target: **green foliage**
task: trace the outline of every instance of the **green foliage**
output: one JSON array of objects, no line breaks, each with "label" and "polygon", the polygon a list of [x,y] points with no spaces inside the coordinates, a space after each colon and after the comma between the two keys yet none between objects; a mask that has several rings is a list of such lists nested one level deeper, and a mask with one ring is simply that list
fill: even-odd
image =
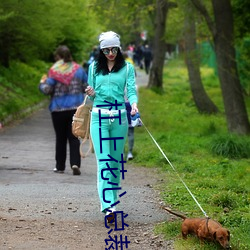
[{"label": "green foliage", "polygon": [[125,48],[126,45],[132,42],[138,43],[143,42],[140,37],[140,33],[145,30],[148,32],[149,40],[151,40],[154,35],[153,29],[153,25],[155,12],[155,0],[143,0],[139,1],[127,0],[119,1],[113,0],[108,2],[108,4],[106,0],[95,0],[91,2],[97,16],[98,22],[102,25],[105,30],[112,30],[116,32],[121,35],[122,45]]},{"label": "green foliage", "polygon": [[250,15],[248,11],[245,11],[250,8],[250,2],[247,0],[232,0],[232,6],[234,18],[235,28],[235,34],[237,38],[243,38],[249,35],[250,17]]},{"label": "green foliage", "polygon": [[2,122],[11,115],[19,117],[20,113],[24,110],[34,106],[34,105],[39,103],[46,98],[39,92],[38,88],[38,84],[41,77],[44,72],[47,72],[49,66],[43,62],[39,61],[33,61],[32,66],[22,63],[12,61],[9,69],[3,68],[5,67],[0,67],[0,121]]},{"label": "green foliage", "polygon": [[245,92],[249,97],[250,95],[250,81],[249,83],[250,74],[250,33],[248,36],[244,38],[239,40],[237,44],[237,57],[238,67],[240,78],[241,84],[243,87]]},{"label": "green foliage", "polygon": [[165,239],[168,240],[173,239],[171,238],[176,238],[176,235],[180,235],[181,222],[180,219],[177,223],[176,221],[172,223],[167,222],[159,223],[155,229],[154,231],[156,234],[163,233],[164,233]]},{"label": "green foliage", "polygon": [[178,7],[174,8],[171,8],[168,12],[166,27],[165,38],[166,41],[171,44],[175,44],[183,38],[184,26],[184,15],[182,5],[180,1]]},{"label": "green foliage", "polygon": [[[218,221],[230,230],[232,249],[237,250],[249,249],[250,246],[246,236],[249,231],[249,186],[250,158],[245,158],[245,152],[249,152],[249,137],[245,136],[229,135],[223,112],[215,115],[202,115],[196,110],[189,87],[187,73],[183,61],[179,60],[168,61],[164,71],[164,93],[159,94],[151,90],[144,88],[139,88],[139,108],[143,122],[167,157],[166,160],[143,126],[135,129],[135,144],[133,161],[135,165],[158,168],[161,174],[162,181],[154,187],[160,191],[164,203],[176,210],[184,213],[191,217],[201,217],[202,213],[195,202],[187,191],[180,178],[184,181],[202,207],[210,217]],[[201,67],[202,77],[206,90],[218,107],[223,111],[223,106],[221,93],[218,80],[212,69],[205,67]],[[237,148],[237,158],[231,158],[232,153],[228,156],[216,155],[212,154],[211,145],[220,138],[227,140],[231,138],[233,142],[232,148]],[[157,233],[162,233],[168,239],[180,236],[178,229],[181,220],[177,219],[177,221],[160,224],[156,229]],[[201,249],[199,241],[191,235],[190,242],[177,238],[174,243],[176,249]],[[214,243],[206,243],[203,249],[218,249]],[[248,112],[250,107],[248,104]]]},{"label": "green foliage", "polygon": [[[185,32],[185,17],[190,16],[195,19],[196,27],[196,32],[197,40],[200,41],[211,39],[211,35],[205,22],[204,23],[204,18],[201,16],[199,12],[195,10],[194,6],[192,5],[191,1],[181,0],[177,0],[179,1],[170,1],[177,4],[177,7],[173,8],[170,8],[168,12],[167,22],[166,26],[165,39],[167,43],[176,44],[183,40]],[[212,8],[211,3],[210,1],[203,1],[210,14],[212,12]]]},{"label": "green foliage", "polygon": [[217,137],[219,136],[214,137],[214,138],[211,143],[211,149],[214,154],[225,157],[238,159],[236,158],[250,158],[250,142],[249,138],[242,137],[234,135],[220,135],[222,136]]},{"label": "green foliage", "polygon": [[0,1],[0,9],[3,15],[0,21],[0,64],[7,66],[12,59],[18,59],[24,62],[29,62],[34,60],[41,59],[48,61],[56,47],[60,44],[66,44],[71,50],[75,60],[82,61],[84,56],[87,56],[92,47],[96,42],[96,29],[92,27],[98,26],[95,21],[95,16],[92,10],[87,8],[89,1],[84,0],[76,1],[65,1],[61,0],[53,1],[36,0],[34,9],[34,1],[30,0],[23,1],[7,0]]},{"label": "green foliage", "polygon": [[221,207],[222,209],[225,208],[233,209],[237,207],[236,200],[234,196],[228,192],[220,192],[219,194],[215,194],[211,199],[210,204],[214,206]]}]

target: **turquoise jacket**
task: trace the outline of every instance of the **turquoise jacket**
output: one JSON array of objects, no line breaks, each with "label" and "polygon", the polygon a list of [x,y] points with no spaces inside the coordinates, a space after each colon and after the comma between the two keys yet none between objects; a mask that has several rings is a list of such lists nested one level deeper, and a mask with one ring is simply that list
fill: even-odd
[{"label": "turquoise jacket", "polygon": [[[127,62],[126,65],[117,72],[110,72],[109,74],[105,75],[95,73],[95,61],[89,66],[88,77],[88,84],[95,89],[95,97],[90,97],[93,101],[93,106],[95,107],[98,105],[108,105],[103,101],[106,101],[114,104],[116,100],[118,104],[122,104],[122,106],[119,106],[118,109],[126,109],[125,104],[124,95],[126,91],[128,100],[131,105],[138,102],[136,87],[135,73],[134,66]],[[111,108],[107,106],[102,108]]]}]

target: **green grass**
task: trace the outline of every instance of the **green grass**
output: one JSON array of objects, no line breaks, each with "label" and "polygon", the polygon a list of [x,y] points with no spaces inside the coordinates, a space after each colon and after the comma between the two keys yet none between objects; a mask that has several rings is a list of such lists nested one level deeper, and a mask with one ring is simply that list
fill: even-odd
[{"label": "green grass", "polygon": [[[231,231],[231,241],[232,249],[237,250],[250,249],[250,218],[249,207],[250,199],[249,195],[250,149],[250,137],[244,136],[231,135],[227,131],[226,121],[219,82],[212,69],[202,67],[201,72],[206,91],[214,103],[218,106],[220,113],[216,115],[201,115],[197,110],[194,104],[189,86],[186,68],[181,60],[173,60],[164,69],[164,94],[159,94],[149,89],[139,88],[140,103],[139,108],[143,122],[155,139],[173,166],[172,168],[156,146],[144,127],[135,128],[134,165],[158,168],[163,179],[163,184],[159,183],[155,188],[159,190],[164,203],[173,209],[184,213],[191,217],[202,217],[203,214],[184,186],[180,179],[184,181],[202,207],[211,218],[218,221]],[[179,250],[183,249],[220,249],[215,244],[211,243],[206,244],[201,248],[199,241],[191,236],[191,241],[185,242],[179,237],[181,220],[177,219],[172,222],[162,223],[155,227],[156,233],[163,234],[166,239],[175,239],[175,248]],[[247,98],[248,113],[250,106],[250,102]]]},{"label": "green grass", "polygon": [[11,115],[16,118],[20,117],[21,111],[33,107],[40,102],[46,98],[41,94],[38,89],[38,85],[42,74],[46,73],[48,69],[48,65],[42,62],[35,61],[29,65],[19,62],[12,62],[9,69],[3,68],[5,67],[0,67],[0,122],[2,123]]}]

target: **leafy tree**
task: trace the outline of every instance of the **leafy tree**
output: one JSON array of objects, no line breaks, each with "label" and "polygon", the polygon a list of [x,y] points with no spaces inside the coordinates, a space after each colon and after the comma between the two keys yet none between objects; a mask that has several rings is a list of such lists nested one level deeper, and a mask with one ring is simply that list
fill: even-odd
[{"label": "leafy tree", "polygon": [[122,46],[124,47],[131,42],[134,42],[138,44],[142,42],[140,36],[141,31],[145,30],[146,26],[150,38],[153,33],[152,30],[152,24],[154,12],[154,0],[143,0],[139,1],[129,0],[109,0],[111,1],[103,0],[94,0],[92,5],[96,14],[98,19],[98,23],[102,24],[102,31],[111,30],[116,32],[121,35]]},{"label": "leafy tree", "polygon": [[235,29],[235,34],[236,38],[241,38],[241,39],[245,37],[250,36],[250,14],[248,10],[250,9],[250,1],[246,0],[232,0],[232,7],[234,19]]},{"label": "leafy tree", "polygon": [[240,83],[236,61],[236,56],[234,44],[233,19],[232,6],[231,8],[230,0],[211,0],[212,4],[214,16],[212,17],[203,3],[199,0],[191,0],[194,5],[197,9],[204,17],[212,35],[214,44],[218,68],[218,72],[221,86],[227,122],[229,132],[230,131],[239,134],[250,134],[250,126],[249,122],[242,89]]},{"label": "leafy tree", "polygon": [[184,36],[185,44],[184,48],[186,57],[186,62],[188,71],[190,86],[194,101],[199,112],[211,114],[212,113],[217,113],[218,109],[208,96],[202,83],[200,72],[200,57],[199,53],[197,49],[196,38],[196,23],[195,25],[196,18],[194,8],[188,1],[185,7],[185,21]]},{"label": "leafy tree", "polygon": [[163,83],[162,79],[163,73],[163,68],[165,59],[166,47],[166,43],[164,39],[165,32],[166,28],[166,25],[167,15],[170,8],[177,7],[176,3],[168,1],[169,0],[157,0],[156,3],[155,27],[154,44],[153,42],[154,54],[152,65],[150,72],[148,87],[153,88],[151,87],[155,87],[159,89],[162,89]]},{"label": "leafy tree", "polygon": [[180,0],[176,2],[178,4],[176,8],[171,8],[171,9],[168,13],[166,23],[166,28],[165,32],[164,37],[165,42],[169,44],[178,44],[183,40],[184,28],[184,20],[185,18],[183,8],[184,4],[182,3],[183,1],[186,2],[186,0]]},{"label": "leafy tree", "polygon": [[26,61],[35,55],[37,55],[37,50],[44,51],[44,46],[50,47],[54,42],[57,30],[55,28],[53,36],[49,33],[47,28],[49,23],[48,22],[46,26],[47,19],[44,18],[45,13],[50,14],[44,11],[47,9],[50,10],[50,8],[44,8],[44,4],[38,0],[36,4],[37,7],[34,11],[34,2],[29,0],[25,1],[26,2],[11,0],[4,0],[0,3],[3,13],[13,13],[8,18],[0,22],[0,51],[4,54],[1,61],[3,65],[8,67],[10,59],[14,58],[19,60]]},{"label": "leafy tree", "polygon": [[82,0],[70,2],[59,0],[55,1],[41,0],[34,1],[30,0],[21,1],[13,0],[2,0],[0,3],[0,10],[3,16],[0,20],[0,63],[7,67],[11,59],[17,59],[26,62],[36,59],[48,60],[51,54],[58,45],[64,43],[72,49],[73,56],[81,59],[83,55],[83,51],[89,48],[90,44],[95,39],[95,22],[94,18],[90,17],[92,10],[87,10],[89,1]]},{"label": "leafy tree", "polygon": [[241,84],[244,88],[245,94],[250,95],[250,81],[249,83],[250,75],[250,20],[250,13],[247,11],[250,7],[250,1],[246,0],[233,0],[232,3],[233,12],[234,18],[234,27],[236,39],[237,56],[238,66],[240,76]]}]

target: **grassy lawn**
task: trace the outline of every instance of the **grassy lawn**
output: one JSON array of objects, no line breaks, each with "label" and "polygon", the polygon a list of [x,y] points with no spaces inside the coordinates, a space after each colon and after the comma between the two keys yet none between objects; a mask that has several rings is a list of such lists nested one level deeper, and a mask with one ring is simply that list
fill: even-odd
[{"label": "grassy lawn", "polygon": [[[144,127],[136,128],[135,133],[134,164],[140,166],[145,166],[151,168],[158,168],[162,177],[162,182],[155,187],[160,190],[161,196],[165,204],[174,210],[183,212],[189,217],[203,217],[204,215],[181,181],[184,181],[208,216],[218,221],[231,232],[231,241],[232,249],[250,249],[250,218],[249,207],[250,199],[249,195],[250,179],[250,137],[242,137],[228,134],[221,93],[218,80],[212,69],[202,67],[201,72],[204,86],[212,101],[218,106],[220,113],[216,115],[203,115],[198,113],[193,101],[189,86],[186,68],[182,60],[173,60],[168,63],[164,70],[164,93],[160,94],[145,88],[139,90],[140,101],[139,105],[142,121],[155,139],[173,166],[171,166],[157,147]],[[166,239],[175,239],[175,248],[179,250],[186,249],[220,249],[214,244],[206,244],[202,247],[196,238],[192,237],[186,242],[179,237],[180,231],[181,219],[177,218],[173,222],[160,223],[155,229],[156,233],[164,235]],[[249,114],[250,112],[250,101],[248,97],[247,104]]]}]

